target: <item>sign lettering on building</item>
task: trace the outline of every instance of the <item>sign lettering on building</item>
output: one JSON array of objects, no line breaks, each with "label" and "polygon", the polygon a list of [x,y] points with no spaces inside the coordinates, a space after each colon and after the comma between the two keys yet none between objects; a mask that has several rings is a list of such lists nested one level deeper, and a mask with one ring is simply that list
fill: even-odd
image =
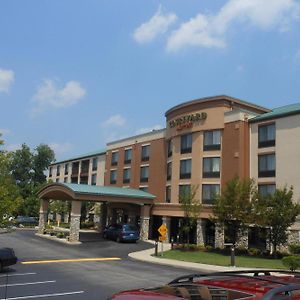
[{"label": "sign lettering on building", "polygon": [[169,121],[169,125],[171,129],[172,128],[176,127],[177,130],[181,130],[185,128],[191,128],[195,122],[198,122],[207,118],[207,113],[205,112],[201,112],[203,113],[198,113],[186,115],[176,119]]}]

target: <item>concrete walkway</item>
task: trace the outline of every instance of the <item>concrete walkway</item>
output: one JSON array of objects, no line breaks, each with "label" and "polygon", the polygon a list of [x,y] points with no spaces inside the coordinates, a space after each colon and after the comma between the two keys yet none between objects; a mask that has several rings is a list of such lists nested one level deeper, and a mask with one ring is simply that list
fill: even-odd
[{"label": "concrete walkway", "polygon": [[[229,271],[233,271],[246,270],[250,268],[231,267],[226,267],[196,263],[182,261],[170,259],[166,259],[162,256],[158,257],[152,256],[155,252],[155,248],[145,250],[131,253],[130,252],[129,257],[137,260],[146,262],[177,267],[182,268],[204,272],[210,272]],[[165,242],[163,246],[163,251],[171,250],[171,244]],[[158,253],[159,251],[159,255],[161,250],[161,245],[159,242]],[[153,241],[149,241],[150,243],[154,243]]]}]

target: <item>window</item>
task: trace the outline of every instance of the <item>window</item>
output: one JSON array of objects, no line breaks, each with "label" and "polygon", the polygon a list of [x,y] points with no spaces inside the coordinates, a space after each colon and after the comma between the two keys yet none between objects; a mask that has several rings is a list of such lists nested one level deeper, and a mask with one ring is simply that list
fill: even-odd
[{"label": "window", "polygon": [[129,183],[130,181],[131,173],[131,169],[129,168],[125,169],[123,171],[123,183]]},{"label": "window", "polygon": [[276,173],[276,167],[275,154],[268,154],[264,155],[259,155],[258,158],[258,177],[275,177]]},{"label": "window", "polygon": [[180,163],[180,179],[186,179],[191,178],[191,159],[187,159],[185,160],[181,160]]},{"label": "window", "polygon": [[169,203],[171,202],[171,186],[167,186],[166,189],[166,202]]},{"label": "window", "polygon": [[182,135],[181,138],[181,154],[187,153],[191,153],[192,151],[192,134],[185,134],[187,135]]},{"label": "window", "polygon": [[117,171],[115,170],[111,170],[110,175],[110,182],[111,184],[115,184],[117,181]]},{"label": "window", "polygon": [[49,177],[52,177],[52,172],[53,170],[51,166],[49,169]]},{"label": "window", "polygon": [[259,126],[258,131],[258,148],[267,147],[275,146],[275,123],[271,124]]},{"label": "window", "polygon": [[81,174],[85,174],[89,173],[90,160],[83,160],[85,161],[81,161]]},{"label": "window", "polygon": [[68,175],[69,169],[69,165],[67,162],[65,165],[65,169],[64,174],[67,175]]},{"label": "window", "polygon": [[93,174],[91,178],[91,185],[96,185],[97,181],[97,174]]},{"label": "window", "polygon": [[150,150],[150,145],[144,145],[146,146],[142,146],[141,155],[141,160],[143,161],[147,161],[149,160]]},{"label": "window", "polygon": [[68,181],[68,177],[64,177],[64,183],[67,183]]},{"label": "window", "polygon": [[60,176],[60,165],[58,165],[57,168],[57,174],[55,175]]},{"label": "window", "polygon": [[183,199],[189,197],[191,192],[191,186],[189,185],[179,185],[179,201],[181,204],[182,200]]},{"label": "window", "polygon": [[218,157],[211,157],[209,158],[203,158],[203,178],[219,178],[220,176],[220,158]]},{"label": "window", "polygon": [[172,156],[173,144],[172,140],[168,140],[167,149],[167,156],[170,157]]},{"label": "window", "polygon": [[263,185],[258,185],[258,190],[260,195],[264,197],[268,195],[272,195],[274,194],[276,189],[276,185],[274,184],[265,184]]},{"label": "window", "polygon": [[131,163],[132,157],[132,149],[127,149],[125,150],[124,163],[127,164]]},{"label": "window", "polygon": [[220,150],[221,146],[221,131],[219,130],[213,130],[211,131],[205,131],[204,134],[204,141],[203,150]]},{"label": "window", "polygon": [[112,156],[111,165],[117,165],[118,163],[118,154],[120,154],[116,151],[117,152],[112,152]]},{"label": "window", "polygon": [[92,163],[92,171],[96,171],[97,169],[98,162],[98,158],[93,158]]},{"label": "window", "polygon": [[146,192],[148,192],[148,187],[146,186],[142,186],[144,187],[139,187],[139,190]]},{"label": "window", "polygon": [[167,163],[167,180],[171,180],[172,172],[172,162],[168,162],[170,163]]},{"label": "window", "polygon": [[143,182],[148,182],[149,172],[149,166],[144,166],[140,168],[140,181]]},{"label": "window", "polygon": [[59,181],[59,178],[56,178],[56,183],[60,182]]},{"label": "window", "polygon": [[220,194],[220,185],[218,184],[203,184],[202,187],[202,203],[205,204],[214,204],[215,197]]}]

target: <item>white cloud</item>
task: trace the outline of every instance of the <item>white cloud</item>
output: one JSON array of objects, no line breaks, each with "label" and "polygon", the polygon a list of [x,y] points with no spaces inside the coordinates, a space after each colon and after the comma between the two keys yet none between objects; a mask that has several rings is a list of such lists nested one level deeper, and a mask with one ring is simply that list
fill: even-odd
[{"label": "white cloud", "polygon": [[0,92],[9,92],[10,88],[14,81],[14,72],[12,70],[8,70],[0,69]]},{"label": "white cloud", "polygon": [[61,88],[57,87],[56,82],[50,79],[45,79],[42,85],[38,87],[33,99],[35,106],[32,112],[35,114],[42,112],[50,107],[55,108],[63,108],[71,106],[79,102],[86,94],[86,90],[82,87],[80,83],[76,81],[69,81]]},{"label": "white cloud", "polygon": [[276,29],[280,31],[287,31],[291,22],[298,18],[300,14],[300,4],[294,0],[274,0],[270,1],[254,0],[230,0],[214,15],[204,14],[200,14],[181,25],[178,30],[172,32],[167,42],[167,51],[176,51],[187,46],[193,46],[221,48],[226,46],[225,38],[228,31],[234,25],[237,27],[244,23],[258,28],[262,30],[272,30]]},{"label": "white cloud", "polygon": [[8,135],[11,134],[11,130],[2,128],[0,128],[0,132],[4,137],[4,135]]},{"label": "white cloud", "polygon": [[50,143],[48,144],[50,148],[54,151],[56,156],[58,156],[66,153],[72,150],[73,149],[73,145],[69,143],[57,143],[53,142],[55,143]]},{"label": "white cloud", "polygon": [[159,130],[163,128],[161,125],[154,125],[154,126],[146,128],[141,128],[136,131],[136,134],[141,134],[153,131],[154,130]]},{"label": "white cloud", "polygon": [[117,114],[110,117],[106,120],[103,122],[102,122],[101,126],[105,128],[106,127],[120,127],[126,124],[126,119],[122,116],[119,114]]},{"label": "white cloud", "polygon": [[177,16],[173,13],[163,13],[161,6],[160,5],[156,13],[152,16],[150,20],[140,25],[134,32],[133,36],[135,40],[139,43],[145,43],[150,42],[156,38],[159,35],[166,33],[169,28],[172,24],[176,22],[177,18]]}]

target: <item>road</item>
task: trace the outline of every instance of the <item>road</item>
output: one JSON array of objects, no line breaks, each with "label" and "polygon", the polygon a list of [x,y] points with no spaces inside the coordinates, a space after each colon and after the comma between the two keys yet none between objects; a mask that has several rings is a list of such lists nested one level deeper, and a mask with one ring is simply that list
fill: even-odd
[{"label": "road", "polygon": [[[8,234],[0,234],[0,247],[13,247],[19,259],[19,263],[0,274],[0,300],[5,299],[9,300],[42,299],[48,298],[60,300],[67,299],[77,300],[81,299],[98,300],[106,299],[114,293],[122,290],[160,285],[168,282],[172,279],[185,274],[192,273],[188,270],[146,263],[133,260],[128,257],[128,253],[152,247],[149,243],[141,242],[136,244],[120,243],[104,240],[97,233],[81,234],[82,245],[67,245],[35,236],[33,231],[27,230],[17,230]],[[85,259],[80,261],[77,259]]]}]

